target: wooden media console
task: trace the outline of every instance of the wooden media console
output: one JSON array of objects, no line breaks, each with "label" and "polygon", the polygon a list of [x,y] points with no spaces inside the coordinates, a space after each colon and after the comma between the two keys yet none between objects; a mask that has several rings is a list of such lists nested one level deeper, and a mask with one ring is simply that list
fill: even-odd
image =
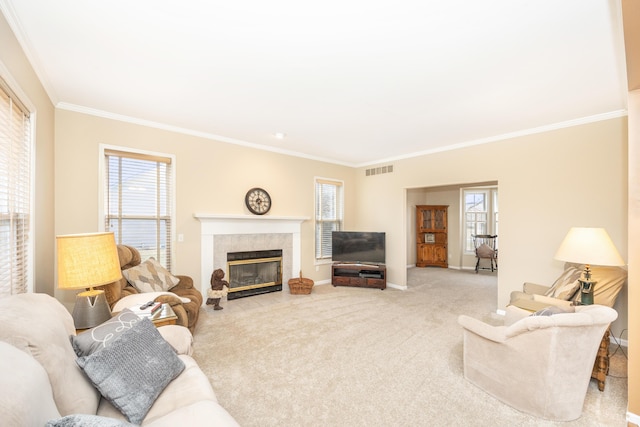
[{"label": "wooden media console", "polygon": [[345,286],[360,287],[377,288],[382,290],[386,288],[386,266],[382,265],[364,264],[336,263],[332,265],[332,286]]}]

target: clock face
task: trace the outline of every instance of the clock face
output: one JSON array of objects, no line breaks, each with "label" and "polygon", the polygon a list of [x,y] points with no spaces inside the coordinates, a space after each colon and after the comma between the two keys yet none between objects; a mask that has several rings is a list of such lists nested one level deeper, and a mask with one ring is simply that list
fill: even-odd
[{"label": "clock face", "polygon": [[247,193],[245,197],[245,203],[248,209],[253,213],[259,215],[266,214],[270,210],[271,206],[271,199],[268,193],[264,189],[258,188],[251,188]]}]

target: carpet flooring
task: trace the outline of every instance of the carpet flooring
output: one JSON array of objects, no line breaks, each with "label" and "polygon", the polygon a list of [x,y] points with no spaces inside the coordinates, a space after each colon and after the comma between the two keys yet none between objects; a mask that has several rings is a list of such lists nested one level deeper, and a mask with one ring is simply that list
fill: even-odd
[{"label": "carpet flooring", "polygon": [[501,318],[496,315],[496,273],[430,268],[413,268],[408,270],[408,290],[402,291],[389,288],[385,290],[316,285],[311,295],[291,295],[286,291],[222,302],[223,310],[215,311],[209,306],[203,308],[195,335],[195,358],[209,378],[220,402],[242,426],[590,426],[624,426],[627,406],[626,349],[612,346],[615,351],[604,393],[599,391],[595,380],[591,380],[582,416],[573,422],[556,423],[529,416],[498,401],[464,379],[462,361],[462,331],[457,322],[458,315],[466,314],[493,324],[501,324]]}]

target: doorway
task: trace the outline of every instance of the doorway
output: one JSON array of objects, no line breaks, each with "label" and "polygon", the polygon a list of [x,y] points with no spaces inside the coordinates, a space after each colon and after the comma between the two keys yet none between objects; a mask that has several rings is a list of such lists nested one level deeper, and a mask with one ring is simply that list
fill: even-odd
[{"label": "doorway", "polygon": [[[416,206],[423,205],[443,205],[448,206],[448,267],[454,269],[475,271],[476,259],[472,234],[498,234],[498,181],[447,185],[443,186],[422,187],[407,189],[407,237],[407,266],[416,266],[417,252],[417,223]],[[485,270],[479,270],[484,274],[498,275],[497,271]],[[474,195],[468,205],[464,196],[469,194]],[[487,195],[484,199],[479,194]]]}]

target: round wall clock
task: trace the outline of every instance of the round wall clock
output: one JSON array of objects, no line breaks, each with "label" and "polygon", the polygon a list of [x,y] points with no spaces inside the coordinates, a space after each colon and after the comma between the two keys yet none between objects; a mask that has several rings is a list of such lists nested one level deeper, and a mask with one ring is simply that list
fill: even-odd
[{"label": "round wall clock", "polygon": [[268,193],[264,189],[260,188],[251,188],[246,194],[245,199],[245,203],[247,207],[253,214],[260,215],[266,214],[270,210],[271,206],[271,199]]}]

